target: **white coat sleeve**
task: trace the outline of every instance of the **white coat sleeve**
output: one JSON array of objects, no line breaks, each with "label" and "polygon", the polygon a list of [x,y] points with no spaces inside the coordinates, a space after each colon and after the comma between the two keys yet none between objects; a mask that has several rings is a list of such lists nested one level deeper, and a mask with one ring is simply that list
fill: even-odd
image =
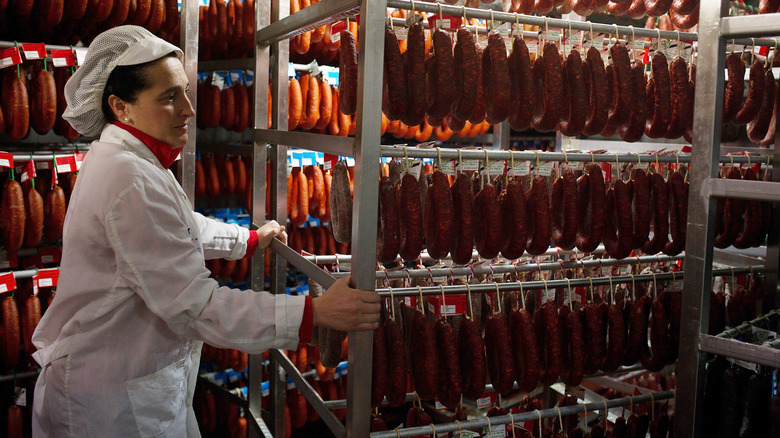
[{"label": "white coat sleeve", "polygon": [[116,254],[117,274],[132,285],[149,309],[166,323],[177,335],[204,341],[216,347],[237,349],[250,353],[259,353],[269,348],[296,349],[305,305],[305,296],[272,295],[266,292],[243,291],[219,286],[210,276],[204,265],[204,259],[184,217],[191,212],[181,210],[161,188],[137,180],[118,195],[105,214],[105,222],[109,240]]},{"label": "white coat sleeve", "polygon": [[194,218],[199,227],[200,233],[201,244],[204,250],[205,259],[214,259],[223,258],[231,260],[236,260],[242,258],[246,253],[249,234],[248,229],[239,226],[235,224],[228,224],[205,217],[199,213],[193,212]]}]

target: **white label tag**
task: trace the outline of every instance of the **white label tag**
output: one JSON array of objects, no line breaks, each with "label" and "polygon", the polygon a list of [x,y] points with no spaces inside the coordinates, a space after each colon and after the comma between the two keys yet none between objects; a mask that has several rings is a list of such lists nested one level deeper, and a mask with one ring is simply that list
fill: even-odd
[{"label": "white label tag", "polygon": [[531,54],[536,54],[537,52],[537,47],[535,44],[531,44],[527,46],[530,55]]},{"label": "white label tag", "polygon": [[481,435],[477,432],[469,431],[462,431],[459,433],[454,431],[452,437],[455,438],[479,438],[480,436]]},{"label": "white label tag", "polygon": [[496,426],[491,426],[489,431],[487,427],[483,428],[483,436],[490,436],[494,438],[506,438],[506,425],[498,425]]},{"label": "white label tag", "polygon": [[53,285],[53,280],[50,278],[42,278],[38,280],[38,283],[39,287],[52,287]]},{"label": "white label tag", "polygon": [[509,37],[511,30],[510,23],[506,22],[504,22],[495,28],[496,32],[497,30],[501,36],[505,38]]},{"label": "white label tag", "polygon": [[496,160],[498,161],[491,162],[488,167],[489,173],[489,174],[493,176],[501,174],[503,174],[505,169],[505,161],[501,160]]},{"label": "white label tag", "polygon": [[546,34],[546,40],[551,41],[560,41],[561,37],[561,35],[560,31],[556,30],[548,30]]},{"label": "white label tag", "polygon": [[456,160],[453,160],[442,163],[441,168],[440,170],[446,174],[450,175],[454,175],[457,173],[456,170],[457,163]]},{"label": "white label tag", "polygon": [[521,176],[530,174],[531,165],[531,161],[523,161],[518,163],[515,163],[515,167],[509,170],[511,176]]},{"label": "white label tag", "polygon": [[414,14],[415,13],[408,15],[406,18],[406,23],[407,27],[411,27],[412,25],[422,21],[423,19],[422,15]]},{"label": "white label tag", "polygon": [[13,59],[10,57],[6,57],[8,58],[0,58],[0,67],[4,67],[9,66],[13,64]]},{"label": "white label tag", "polygon": [[10,168],[11,166],[11,164],[9,160],[5,159],[0,159],[0,166]]},{"label": "white label tag", "polygon": [[0,293],[7,292],[8,290],[7,285],[3,283],[0,283]]},{"label": "white label tag", "polygon": [[564,55],[566,55],[571,52],[573,46],[570,43],[566,42],[563,47],[563,51]]},{"label": "white label tag", "polygon": [[75,51],[78,66],[84,65],[83,64],[86,58],[87,53],[87,49],[85,48],[76,48]]},{"label": "white label tag", "polygon": [[422,162],[418,160],[413,163],[408,172],[412,175],[419,181],[423,169]]},{"label": "white label tag", "polygon": [[555,162],[545,162],[540,164],[538,168],[536,170],[539,175],[548,176],[552,175],[552,169],[554,168]]},{"label": "white label tag", "polygon": [[459,165],[458,169],[462,171],[478,171],[480,168],[480,161],[478,160],[465,160]]},{"label": "white label tag", "polygon": [[340,40],[340,32],[337,32],[333,33],[332,31],[331,37],[331,41],[334,43],[339,42]]},{"label": "white label tag", "polygon": [[21,387],[15,387],[14,390],[14,403],[18,406],[27,406],[26,391],[26,389]]},{"label": "white label tag", "polygon": [[485,408],[491,405],[492,403],[490,397],[484,397],[476,400],[477,407],[481,409],[481,408]]},{"label": "white label tag", "polygon": [[61,58],[55,57],[51,59],[55,67],[63,67],[67,66],[67,61],[65,58]]},{"label": "white label tag", "polygon": [[445,406],[437,400],[435,402],[435,409],[438,410],[442,410],[446,409],[446,406]]},{"label": "white label tag", "polygon": [[24,55],[27,60],[31,60],[40,59],[37,51],[24,51]]},{"label": "white label tag", "polygon": [[54,257],[51,255],[42,255],[41,259],[44,264],[54,263]]},{"label": "white label tag", "polygon": [[604,47],[603,39],[604,38],[600,36],[591,41],[591,46],[600,51],[602,51]]},{"label": "white label tag", "polygon": [[395,34],[397,38],[399,41],[406,40],[407,40],[408,36],[408,29],[406,28],[399,28],[395,30]]},{"label": "white label tag", "polygon": [[645,46],[645,41],[641,40],[638,40],[634,39],[632,45],[633,43],[633,48],[636,50],[644,50]]}]

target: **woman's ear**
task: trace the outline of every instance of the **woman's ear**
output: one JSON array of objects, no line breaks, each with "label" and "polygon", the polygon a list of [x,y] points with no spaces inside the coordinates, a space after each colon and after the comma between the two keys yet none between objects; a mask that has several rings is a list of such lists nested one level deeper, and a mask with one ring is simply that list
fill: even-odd
[{"label": "woman's ear", "polygon": [[108,103],[116,119],[120,121],[125,121],[130,116],[127,112],[127,106],[125,102],[117,96],[112,94],[108,98]]}]

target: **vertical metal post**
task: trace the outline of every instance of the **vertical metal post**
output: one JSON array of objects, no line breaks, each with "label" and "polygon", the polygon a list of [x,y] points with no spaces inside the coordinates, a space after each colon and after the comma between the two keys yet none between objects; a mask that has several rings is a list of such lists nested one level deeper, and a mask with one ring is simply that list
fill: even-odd
[{"label": "vertical metal post", "polygon": [[[198,52],[199,8],[197,0],[183,0],[180,17],[180,45],[184,52],[183,64],[190,86],[187,95],[192,104],[193,108],[197,108],[197,91]],[[196,118],[192,117],[188,123],[188,140],[182,152],[181,180],[183,189],[194,208],[195,199],[194,191],[195,181],[196,122]]]},{"label": "vertical metal post", "polygon": [[[271,89],[273,108],[268,108],[272,116],[272,128],[278,130],[287,130],[287,116],[289,41],[284,40],[268,46],[256,48],[258,57],[262,56],[266,60],[265,69],[262,74],[256,73],[255,79],[256,101],[267,101],[269,82],[269,71],[271,75]],[[287,161],[287,147],[283,145],[271,145],[270,164],[270,177],[271,211],[268,216],[285,226],[287,218],[286,195]],[[270,365],[271,428],[274,436],[285,436],[286,374],[271,354]],[[277,254],[271,253],[270,291],[275,294],[284,294],[286,283],[286,262]],[[259,2],[264,5],[263,18],[258,17],[258,22],[264,26],[277,21],[289,15],[289,2],[282,0]],[[261,115],[256,113],[255,129],[267,129],[267,111]],[[262,163],[255,163],[263,168],[263,174],[265,178],[268,154],[265,150]]]},{"label": "vertical metal post", "polygon": [[[774,301],[773,308],[780,306],[780,278],[778,278],[778,270],[780,270],[780,216],[776,214],[772,214],[772,224],[766,241],[767,248],[764,277],[765,282],[764,286],[766,294],[774,297]],[[774,150],[773,154],[774,163],[780,162],[780,141],[776,135],[774,145]],[[780,173],[777,169],[773,169],[772,176],[772,181],[776,183],[780,182]],[[761,309],[765,313],[771,309]],[[773,207],[777,207],[776,203]]]},{"label": "vertical metal post", "polygon": [[692,152],[689,196],[684,288],[683,293],[678,374],[677,408],[674,436],[699,437],[701,429],[706,355],[699,350],[699,333],[707,331],[713,253],[715,200],[703,194],[702,188],[713,178],[717,176],[721,129],[724,84],[725,48],[721,33],[721,17],[727,12],[728,0],[717,2],[702,2],[700,7],[699,40],[705,44],[699,44],[697,67],[695,107],[706,110],[696,111],[694,115]]},{"label": "vertical metal post", "polygon": [[[359,60],[356,132],[354,151],[355,161],[354,208],[352,242],[352,286],[364,290],[375,290],[377,214],[379,169],[380,154],[379,149],[380,135],[384,40],[384,24],[386,9],[386,0],[362,0],[359,30]],[[370,402],[372,342],[372,331],[349,332],[347,415],[347,437],[367,437],[370,432]]]},{"label": "vertical metal post", "polygon": [[493,125],[493,149],[509,150],[510,146],[510,133],[511,129],[508,122],[506,121]]}]

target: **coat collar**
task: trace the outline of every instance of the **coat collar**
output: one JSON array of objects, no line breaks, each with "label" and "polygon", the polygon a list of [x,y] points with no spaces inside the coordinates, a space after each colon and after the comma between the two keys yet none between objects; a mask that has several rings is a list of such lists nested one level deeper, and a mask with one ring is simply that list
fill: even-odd
[{"label": "coat collar", "polygon": [[154,155],[156,157],[163,168],[167,169],[172,165],[183,149],[183,147],[174,148],[166,143],[156,139],[132,126],[116,121],[109,122],[110,123],[128,132],[143,143]]}]

